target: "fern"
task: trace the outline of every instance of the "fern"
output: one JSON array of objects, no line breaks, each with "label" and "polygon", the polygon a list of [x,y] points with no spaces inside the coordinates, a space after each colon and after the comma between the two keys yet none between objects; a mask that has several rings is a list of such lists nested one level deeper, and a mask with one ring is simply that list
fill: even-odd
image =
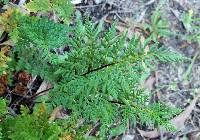
[{"label": "fern", "polygon": [[33,0],[35,1],[32,1],[27,4],[26,5],[27,8],[32,12],[36,12],[40,11],[43,12],[49,12],[47,11],[51,10],[51,8],[49,0],[45,0],[41,1],[37,0]]},{"label": "fern", "polygon": [[18,116],[14,118],[9,116],[2,122],[1,121],[0,125],[2,129],[2,135],[3,139],[25,140],[28,139],[32,140],[45,139],[54,140],[59,139],[59,135],[61,134],[61,129],[57,124],[51,123],[48,122],[48,115],[45,110],[44,105],[41,104],[39,109],[35,110],[33,114],[29,115],[29,110],[25,107],[22,106],[21,109],[21,115]]},{"label": "fern", "polygon": [[7,31],[8,32],[15,28],[16,28],[17,24],[17,20],[15,19],[18,18],[14,16],[16,15],[12,13],[14,13],[14,9],[10,7],[3,13],[1,13],[0,20],[0,24],[3,28],[2,29],[3,31]]},{"label": "fern", "polygon": [[59,16],[63,18],[65,23],[68,23],[70,18],[73,11],[73,7],[69,0],[52,0],[54,1],[46,0],[41,1],[39,0],[34,0],[25,5],[27,6],[26,7],[31,11],[29,12],[39,12],[37,11],[41,12],[48,13],[46,12],[52,11],[56,12]]},{"label": "fern", "polygon": [[8,68],[8,62],[12,60],[11,59],[9,56],[6,56],[6,53],[8,53],[8,47],[3,47],[2,49],[1,47],[0,56],[0,75],[5,74]]},{"label": "fern", "polygon": [[9,0],[0,0],[0,2],[2,2],[4,4],[8,4],[9,2]]},{"label": "fern", "polygon": [[[150,48],[146,57],[147,57],[147,60],[149,60],[149,57],[157,58],[158,59],[162,62],[174,62],[184,60],[190,60],[190,59],[183,56],[181,54],[166,48],[162,47],[159,48],[157,43],[153,45]],[[156,59],[153,60],[156,61]]]},{"label": "fern", "polygon": [[155,12],[154,10],[152,15],[151,17],[151,21],[150,23],[146,23],[144,24],[144,28],[148,30],[150,33],[150,35],[153,40],[154,41],[156,42],[159,38],[171,36],[169,35],[172,35],[172,33],[169,28],[169,25],[166,19],[162,18],[161,15],[160,8],[156,8]]},{"label": "fern", "polygon": [[0,118],[6,114],[7,113],[7,109],[6,100],[1,98],[0,99]]},{"label": "fern", "polygon": [[[5,100],[1,98],[0,99],[0,123],[3,121],[4,118],[3,118],[7,113],[7,107],[6,100]],[[0,125],[0,139],[3,139],[3,129],[1,125],[1,123]]]},{"label": "fern", "polygon": [[[17,70],[26,70],[33,74],[40,75],[46,80],[53,84],[53,88],[49,94],[48,104],[52,109],[57,106],[61,105],[66,108],[72,111],[71,116],[77,120],[84,117],[86,124],[92,124],[99,120],[101,124],[100,133],[100,138],[106,139],[106,135],[115,135],[122,132],[130,118],[135,123],[140,122],[145,125],[155,124],[155,126],[162,125],[171,130],[172,128],[169,122],[170,117],[178,112],[176,109],[171,109],[161,103],[149,104],[149,95],[141,88],[140,83],[146,70],[143,65],[144,61],[148,67],[153,60],[165,62],[178,61],[184,58],[180,55],[177,55],[163,48],[157,48],[156,44],[151,47],[149,52],[145,53],[145,47],[141,46],[139,37],[134,36],[129,42],[127,38],[127,33],[117,34],[114,23],[107,31],[103,32],[103,23],[95,25],[87,18],[82,22],[81,17],[76,15],[75,25],[72,26],[55,23],[44,18],[30,17],[26,15],[14,12],[13,19],[17,24],[17,28],[11,28],[9,36],[16,41],[13,50],[12,57],[15,62]],[[16,125],[2,130],[11,130],[12,134],[7,134],[14,139],[19,139],[19,136],[13,131],[21,126],[23,120],[28,120],[20,130],[23,132],[25,127],[29,128],[20,136],[35,140],[34,134],[41,138],[48,138],[46,135],[38,134],[36,130],[41,129],[40,125],[45,126],[48,136],[56,137],[60,130],[54,125],[47,124],[46,114],[41,114],[42,118],[38,118],[38,112],[30,115],[22,111],[22,115],[15,120],[11,119],[8,123],[11,122]],[[69,46],[69,50],[60,54],[57,50],[65,46]],[[116,126],[111,125],[120,119],[120,123]],[[32,126],[36,125],[36,129],[31,127],[34,121],[39,121]],[[25,137],[32,128],[33,130],[28,137]]]},{"label": "fern", "polygon": [[183,15],[182,21],[188,33],[187,35],[183,35],[183,39],[184,38],[189,41],[193,41],[198,43],[199,45],[200,43],[200,26],[198,22],[200,21],[200,19],[199,18],[195,18],[195,12],[194,14],[193,10],[189,10],[188,12]]},{"label": "fern", "polygon": [[[55,23],[46,19],[41,19],[34,17],[29,18],[27,15],[18,15],[18,13],[14,13],[12,14],[16,14],[17,19],[16,19],[18,23],[16,28],[13,28],[13,29],[9,34],[12,39],[15,40],[16,44],[14,48],[13,49],[13,55],[16,55],[16,53],[20,52],[20,55],[16,56],[12,56],[13,58],[16,57],[19,59],[18,64],[16,68],[17,70],[24,69],[29,69],[31,73],[44,77],[50,81],[56,81],[53,72],[55,67],[51,65],[47,65],[47,63],[54,63],[54,53],[56,48],[63,47],[67,44],[67,32],[69,32],[70,28],[68,28],[64,25]],[[40,71],[37,70],[40,69],[44,69]],[[61,57],[59,57],[55,59],[59,59]],[[34,68],[31,67],[34,65]],[[31,54],[29,55],[26,54]]]},{"label": "fern", "polygon": [[[138,65],[150,54],[145,55],[143,50],[139,46],[138,40],[135,36],[126,47],[124,45],[127,41],[126,34],[121,35],[117,35],[114,24],[101,38],[101,25],[95,27],[90,21],[86,20],[84,25],[79,19],[73,32],[73,36],[71,39],[71,52],[66,54],[68,56],[59,69],[54,73],[58,75],[62,73],[62,81],[57,85],[54,88],[50,93],[50,103],[53,106],[61,105],[72,110],[77,116],[95,122],[99,119],[102,123],[101,128],[101,134],[103,135],[109,132],[108,126],[114,123],[117,118],[121,116],[122,120],[122,124],[119,126],[124,126],[129,118],[140,118],[133,121],[141,121],[148,124],[153,120],[159,124],[169,126],[167,119],[162,119],[161,110],[145,106],[145,103],[148,102],[147,98],[143,91],[132,87],[137,87],[141,78],[140,74],[144,69],[138,69]],[[162,48],[149,57],[147,59],[159,59],[165,61],[177,61],[184,58],[181,55],[175,56]],[[118,112],[127,112],[128,109],[129,113],[123,116]],[[80,39],[80,34],[85,37]],[[170,56],[166,57],[168,53]],[[167,115],[167,108],[165,112]],[[135,94],[139,92],[141,94]]]}]

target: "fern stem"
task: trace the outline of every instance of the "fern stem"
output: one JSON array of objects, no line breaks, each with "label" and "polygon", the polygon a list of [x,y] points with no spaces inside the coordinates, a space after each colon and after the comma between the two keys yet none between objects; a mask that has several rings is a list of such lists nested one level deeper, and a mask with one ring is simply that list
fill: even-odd
[{"label": "fern stem", "polygon": [[54,88],[52,87],[50,88],[49,88],[40,92],[37,93],[28,98],[28,100],[30,100],[40,95],[41,94],[50,90]]}]

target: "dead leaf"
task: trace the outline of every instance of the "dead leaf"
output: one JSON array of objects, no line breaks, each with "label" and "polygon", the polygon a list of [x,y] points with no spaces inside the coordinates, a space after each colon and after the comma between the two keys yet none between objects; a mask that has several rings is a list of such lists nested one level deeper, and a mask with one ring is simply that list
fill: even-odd
[{"label": "dead leaf", "polygon": [[189,106],[181,113],[177,116],[171,120],[171,122],[174,126],[175,124],[175,127],[181,130],[182,129],[184,129],[185,125],[184,127],[184,123],[186,120],[190,115],[192,111],[195,107],[196,101],[197,103],[198,98],[200,98],[200,93],[198,94],[197,94],[191,102]]},{"label": "dead leaf", "polygon": [[51,114],[49,118],[49,121],[54,121],[56,119],[63,119],[69,117],[69,113],[68,110],[65,109],[60,106],[58,107],[56,107]]},{"label": "dead leaf", "polygon": [[98,131],[101,124],[99,120],[98,120],[93,128],[85,134],[85,136],[86,138],[91,135],[95,135]]},{"label": "dead leaf", "polygon": [[[48,89],[52,88],[52,85],[45,81],[43,81],[36,93],[37,94],[42,92],[42,94],[40,94],[40,96],[43,95],[47,94],[49,92],[44,90],[49,90]],[[42,91],[46,91],[44,92]]]},{"label": "dead leaf", "polygon": [[145,82],[145,88],[146,86],[149,90],[153,90],[154,88],[154,86],[156,79],[154,75],[151,75]]},{"label": "dead leaf", "polygon": [[141,136],[152,139],[155,138],[159,137],[160,135],[157,129],[156,129],[152,131],[145,131],[138,129],[137,129],[141,135]]},{"label": "dead leaf", "polygon": [[31,100],[35,98],[36,97],[48,94],[48,92],[52,87],[52,85],[45,81],[43,81],[36,93],[29,97],[29,100]]},{"label": "dead leaf", "polygon": [[4,42],[0,44],[0,45],[13,46],[14,46],[14,42],[12,40],[8,40]]},{"label": "dead leaf", "polygon": [[200,138],[200,130],[196,131],[195,131],[188,134],[188,136],[189,140],[199,140]]},{"label": "dead leaf", "polygon": [[60,105],[59,107],[56,107],[52,112],[50,115],[49,120],[51,122],[55,120],[55,119],[59,117],[61,109],[62,109]]},{"label": "dead leaf", "polygon": [[[144,38],[146,37],[142,36],[140,37],[140,41],[143,47],[145,44],[144,43],[146,39]],[[144,54],[145,55],[147,55],[148,52],[150,47],[149,46],[148,44],[146,47],[145,45]]]}]

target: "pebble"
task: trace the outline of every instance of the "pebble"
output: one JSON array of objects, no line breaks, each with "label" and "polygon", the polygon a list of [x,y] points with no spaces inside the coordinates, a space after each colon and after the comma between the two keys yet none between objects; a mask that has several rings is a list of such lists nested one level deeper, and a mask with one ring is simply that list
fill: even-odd
[{"label": "pebble", "polygon": [[71,3],[74,4],[78,4],[82,3],[82,0],[72,0]]},{"label": "pebble", "polygon": [[122,140],[133,140],[134,139],[134,135],[124,135],[122,138]]},{"label": "pebble", "polygon": [[101,3],[106,1],[104,0],[94,0],[96,4],[100,4]]}]

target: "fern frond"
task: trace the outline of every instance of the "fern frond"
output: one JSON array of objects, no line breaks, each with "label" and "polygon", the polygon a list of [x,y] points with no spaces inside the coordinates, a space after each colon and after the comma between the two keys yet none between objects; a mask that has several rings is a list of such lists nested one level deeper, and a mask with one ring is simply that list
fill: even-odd
[{"label": "fern frond", "polygon": [[168,24],[167,20],[166,20],[161,17],[161,13],[159,8],[158,8],[154,11],[153,12],[153,13],[151,17],[151,23],[147,24],[149,23],[145,23],[144,26],[144,28],[150,31],[150,35],[155,43],[159,38],[166,37],[167,37],[173,34],[170,30],[169,28],[169,24]]},{"label": "fern frond", "polygon": [[[61,24],[55,23],[46,19],[42,19],[34,17],[28,17],[25,15],[19,15],[18,18],[18,27],[13,29],[11,33],[8,35],[10,35],[12,39],[16,40],[16,47],[15,45],[13,52],[14,56],[16,52],[20,52],[20,54],[18,57],[18,64],[17,69],[19,70],[24,69],[24,68],[37,75],[42,75],[40,76],[45,77],[51,81],[55,81],[54,76],[52,72],[55,71],[52,65],[46,65],[49,63],[55,63],[55,61],[60,61],[60,56],[53,59],[57,48],[63,47],[67,44],[68,40],[67,38],[67,34],[70,30],[70,28],[66,26]],[[43,69],[39,72],[38,69]],[[31,67],[34,66],[34,68]]]},{"label": "fern frond", "polygon": [[[59,139],[59,135],[61,134],[61,129],[57,124],[53,123],[49,123],[48,119],[48,115],[46,111],[44,110],[35,110],[30,116],[29,111],[26,107],[21,106],[21,112],[22,114],[14,118],[8,116],[4,121],[0,123],[0,125],[2,129],[3,139],[7,139],[24,140],[29,139],[33,140],[44,139]],[[41,103],[40,108],[42,107],[43,109],[43,105]]]},{"label": "fern frond", "polygon": [[49,0],[44,0],[40,1],[38,0],[34,0],[26,4],[26,7],[32,12],[39,12],[37,11],[44,12],[49,12],[47,11],[51,10],[51,6]]},{"label": "fern frond", "polygon": [[198,22],[200,21],[200,19],[195,17],[195,14],[193,10],[191,9],[186,13],[185,13],[182,19],[182,21],[187,30],[189,34],[185,35],[182,35],[183,38],[189,41],[193,41],[198,43],[200,46],[200,26]]},{"label": "fern frond", "polygon": [[147,59],[149,59],[149,57],[153,57],[151,59],[157,60],[155,59],[157,59],[161,61],[162,62],[176,62],[184,60],[190,60],[189,58],[185,57],[179,53],[176,52],[171,50],[168,48],[161,46],[163,47],[158,48],[157,43],[156,42],[155,44],[151,46],[149,51],[148,52]]},{"label": "fern frond", "polygon": [[[118,35],[114,24],[107,30],[103,32],[103,23],[96,25],[87,18],[83,23],[78,17],[75,25],[71,26],[53,22],[43,18],[29,17],[26,15],[19,15],[17,19],[17,28],[11,30],[10,37],[14,33],[16,41],[13,50],[13,58],[16,58],[16,66],[18,70],[26,70],[33,74],[42,76],[46,80],[52,83],[54,87],[49,94],[49,104],[52,108],[60,105],[72,111],[71,115],[76,119],[84,118],[86,122],[94,123],[99,120],[101,122],[100,137],[106,138],[106,134],[113,133],[112,135],[116,134],[116,130],[122,130],[129,119],[133,119],[134,123],[141,122],[144,124],[151,124],[169,126],[169,121],[170,115],[166,116],[171,111],[161,104],[153,104],[151,107],[148,103],[148,97],[142,88],[139,86],[144,73],[146,72],[142,64],[144,62],[150,65],[150,60],[155,62],[160,60],[166,62],[177,61],[184,58],[162,48],[157,48],[156,44],[146,53],[143,46],[139,43],[139,38],[135,36],[128,42],[127,32]],[[23,126],[27,126],[31,124],[35,114],[29,115],[25,112],[23,112],[25,118],[30,121]],[[56,51],[66,45],[69,49],[60,54]],[[112,124],[118,120],[121,120],[118,126],[112,128]],[[15,125],[20,127],[21,116]],[[43,123],[46,127],[46,118]],[[165,114],[161,114],[164,109]],[[12,138],[18,138],[16,135]],[[111,128],[115,130],[111,132]]]},{"label": "fern frond", "polygon": [[[118,126],[123,126],[131,116],[138,119],[133,121],[141,121],[149,124],[153,121],[160,125],[168,125],[168,119],[162,119],[161,110],[149,107],[145,105],[148,99],[142,90],[132,87],[137,87],[139,83],[143,70],[136,66],[146,58],[153,60],[158,59],[165,62],[173,61],[177,61],[184,58],[180,55],[176,56],[168,50],[153,48],[146,55],[143,49],[140,48],[138,38],[134,37],[126,47],[127,40],[126,33],[121,35],[117,35],[114,25],[101,37],[101,34],[97,28],[89,20],[82,24],[79,20],[77,25],[72,33],[73,37],[71,39],[71,50],[68,54],[68,58],[63,63],[59,69],[55,73],[59,76],[62,72],[61,81],[50,93],[50,103],[52,107],[60,105],[71,110],[78,116],[76,117],[84,118],[89,121],[96,122],[98,118],[102,124],[101,127],[101,136],[110,131],[108,126],[109,126],[116,121],[118,117],[122,118],[122,123]],[[121,116],[118,112],[121,112],[129,110],[131,111],[126,115]],[[79,33],[83,34],[85,38],[79,38]]]},{"label": "fern frond", "polygon": [[41,1],[39,0],[34,0],[26,4],[27,9],[31,12],[38,12],[38,11],[46,13],[50,11],[52,11],[56,12],[59,16],[59,17],[63,18],[65,23],[68,23],[73,12],[73,6],[70,1],[71,0],[52,0],[54,1],[46,0]]},{"label": "fern frond", "polygon": [[0,24],[3,28],[2,29],[3,31],[7,31],[8,32],[17,27],[17,22],[16,17],[14,13],[17,12],[14,8],[9,7],[4,13],[1,13],[0,20]]},{"label": "fern frond", "polygon": [[3,47],[2,49],[1,47],[0,56],[0,75],[5,74],[7,69],[8,69],[8,62],[11,61],[11,58],[5,54],[8,53],[8,49],[9,51],[8,47]]},{"label": "fern frond", "polygon": [[0,117],[1,117],[7,113],[7,107],[6,100],[1,98],[0,99]]},{"label": "fern frond", "polygon": [[0,0],[0,2],[2,2],[4,4],[8,4],[9,2],[9,0]]}]

